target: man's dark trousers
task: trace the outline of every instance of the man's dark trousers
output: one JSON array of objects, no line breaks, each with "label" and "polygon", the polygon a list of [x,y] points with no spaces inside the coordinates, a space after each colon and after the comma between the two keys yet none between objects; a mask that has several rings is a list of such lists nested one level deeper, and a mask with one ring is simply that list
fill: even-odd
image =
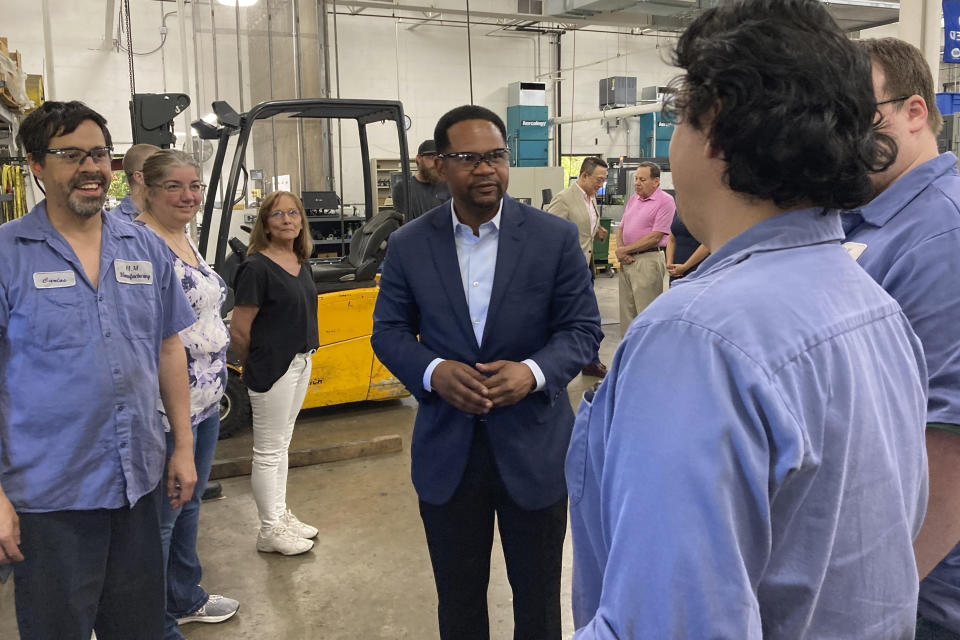
[{"label": "man's dark trousers", "polygon": [[165,602],[159,523],[160,486],[129,508],[19,514],[24,562],[14,565],[16,613],[22,640],[90,640],[91,630],[95,629],[99,640],[161,640],[163,633]]},{"label": "man's dark trousers", "polygon": [[560,607],[560,587],[562,551],[567,519],[567,497],[544,509],[532,511],[522,509],[510,498],[504,486],[489,448],[484,422],[478,418],[465,473],[452,499],[443,505],[433,505],[420,501],[420,508],[438,592],[438,613],[441,639],[446,640],[486,640],[490,637],[487,607],[487,593],[495,513],[498,523],[508,576],[513,591],[515,640],[558,640],[561,636]]}]

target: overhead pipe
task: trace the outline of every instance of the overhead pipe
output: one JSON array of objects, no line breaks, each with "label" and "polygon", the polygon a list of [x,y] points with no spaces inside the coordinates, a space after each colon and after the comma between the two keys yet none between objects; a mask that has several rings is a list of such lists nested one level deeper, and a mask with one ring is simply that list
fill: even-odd
[{"label": "overhead pipe", "polygon": [[[323,98],[331,98],[330,52],[329,31],[327,0],[320,0],[317,13],[318,24],[317,29],[322,45],[319,49],[321,70],[323,81]],[[324,178],[323,190],[335,191],[335,183],[333,175],[334,166],[332,144],[332,132],[331,119],[325,117],[322,121],[322,132],[321,143],[323,156]]]},{"label": "overhead pipe", "polygon": [[[189,66],[187,54],[186,19],[185,0],[177,0],[177,18],[179,31],[182,83],[184,94],[189,94]],[[194,151],[192,128],[191,124],[194,120],[192,116],[192,102],[199,100],[199,96],[195,96],[194,101],[189,101],[184,113],[185,151],[193,155]],[[189,233],[192,240],[196,242],[198,238],[197,219],[194,215],[189,222]],[[196,159],[199,163],[203,154],[197,154]]]},{"label": "overhead pipe", "polygon": [[106,6],[104,39],[101,46],[101,50],[108,51],[114,49],[113,26],[115,15],[115,0],[107,0]]},{"label": "overhead pipe", "polygon": [[659,102],[652,102],[644,104],[619,108],[615,108],[598,111],[551,118],[549,120],[549,125],[559,125],[592,120],[606,121],[611,120],[649,113],[660,112],[663,105]]},{"label": "overhead pipe", "polygon": [[[177,16],[179,32],[182,82],[182,89],[185,94],[189,94],[189,65],[187,44],[185,0],[177,0]],[[193,137],[191,124],[194,119],[192,115],[192,104],[200,99],[197,94],[184,111],[185,150],[189,153],[193,153]],[[191,227],[195,237],[195,225]]]},{"label": "overhead pipe", "polygon": [[45,91],[47,100],[56,100],[57,95],[54,72],[54,64],[53,43],[51,31],[50,16],[50,5],[49,0],[42,0],[42,28],[44,41],[45,65],[46,76],[45,81]]}]

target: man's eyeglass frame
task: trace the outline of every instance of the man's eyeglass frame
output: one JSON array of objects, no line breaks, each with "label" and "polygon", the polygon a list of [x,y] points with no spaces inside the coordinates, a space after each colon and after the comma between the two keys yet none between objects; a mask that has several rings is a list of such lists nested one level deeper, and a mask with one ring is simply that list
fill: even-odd
[{"label": "man's eyeglass frame", "polygon": [[886,104],[905,101],[911,97],[913,97],[909,95],[893,98],[892,98],[877,102],[875,104],[877,107],[881,105]]},{"label": "man's eyeglass frame", "polygon": [[[86,150],[74,147],[58,148],[47,149],[41,150],[43,154],[48,154],[53,155],[65,161],[79,166],[83,164],[88,156],[97,164],[110,163],[111,159],[113,148],[109,146],[99,146]],[[77,160],[68,156],[79,153],[80,154]],[[95,156],[100,155],[100,160]]]},{"label": "man's eyeglass frame", "polygon": [[442,159],[449,159],[458,161],[462,166],[466,167],[470,166],[471,170],[477,168],[481,162],[485,162],[491,167],[495,167],[509,162],[510,154],[510,149],[506,148],[498,148],[483,153],[471,152],[459,152],[441,153],[436,156]]}]

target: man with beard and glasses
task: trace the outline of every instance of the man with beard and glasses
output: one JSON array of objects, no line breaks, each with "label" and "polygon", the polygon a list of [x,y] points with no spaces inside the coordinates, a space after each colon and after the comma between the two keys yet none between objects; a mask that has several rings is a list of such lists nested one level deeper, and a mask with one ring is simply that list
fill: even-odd
[{"label": "man with beard and glasses", "polygon": [[437,152],[434,140],[428,139],[421,143],[416,156],[417,172],[408,179],[406,192],[409,196],[409,207],[404,197],[403,181],[397,184],[392,188],[392,197],[394,209],[404,215],[405,222],[409,222],[451,198],[446,181],[442,179],[436,166]]},{"label": "man with beard and glasses", "polygon": [[574,224],[514,200],[505,194],[509,179],[509,158],[503,121],[488,109],[468,104],[442,115],[435,129],[441,171],[453,195],[452,202],[433,209],[391,236],[373,319],[372,346],[380,359],[420,401],[412,441],[412,470],[437,588],[440,635],[443,640],[488,640],[487,590],[495,517],[498,525],[513,598],[514,638],[560,640],[560,574],[567,508],[562,469],[573,417],[565,386],[595,355],[601,337],[599,312]]},{"label": "man with beard and glasses", "polygon": [[[195,322],[193,312],[175,275],[169,250],[151,230],[124,223],[104,213],[103,206],[111,176],[111,139],[103,117],[80,102],[46,102],[23,121],[18,137],[35,176],[43,183],[47,196],[28,215],[0,227],[0,563],[14,563],[16,613],[21,639],[89,639],[93,628],[101,640],[161,639],[165,607],[158,507],[165,494],[174,508],[190,499],[195,482],[186,359],[178,332]],[[157,404],[157,387],[176,440],[166,479],[162,479],[166,444]]]}]

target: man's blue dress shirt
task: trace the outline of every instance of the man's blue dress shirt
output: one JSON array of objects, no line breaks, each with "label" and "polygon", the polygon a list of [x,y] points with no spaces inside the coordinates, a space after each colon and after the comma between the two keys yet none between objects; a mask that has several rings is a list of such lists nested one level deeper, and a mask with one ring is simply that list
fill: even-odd
[{"label": "man's blue dress shirt", "polygon": [[[499,228],[503,202],[502,198],[497,213],[491,220],[479,226],[479,235],[474,235],[472,228],[460,222],[455,212],[453,200],[450,201],[454,238],[462,283],[472,326],[478,345],[482,343],[492,291],[499,245]],[[527,359],[522,362],[531,369],[536,381],[535,390],[540,391],[545,385],[545,377],[537,363],[531,359]],[[423,386],[426,391],[431,391],[431,378],[435,367],[444,360],[436,357],[427,367],[423,376]]]},{"label": "man's blue dress shirt", "polygon": [[195,317],[174,272],[168,248],[152,231],[103,215],[99,285],[94,289],[72,247],[49,222],[44,200],[25,217],[0,226],[0,485],[18,512],[40,512],[131,507],[161,480],[165,450],[164,431],[157,412],[158,362],[162,340],[193,324]]},{"label": "man's blue dress shirt", "polygon": [[725,244],[636,318],[618,349],[609,373],[592,400],[582,402],[566,462],[574,551],[573,606],[578,640],[655,638],[896,640],[913,636],[918,581],[911,542],[922,522],[928,490],[924,440],[926,372],[921,347],[899,306],[844,252],[838,215],[800,209],[760,222]]}]

